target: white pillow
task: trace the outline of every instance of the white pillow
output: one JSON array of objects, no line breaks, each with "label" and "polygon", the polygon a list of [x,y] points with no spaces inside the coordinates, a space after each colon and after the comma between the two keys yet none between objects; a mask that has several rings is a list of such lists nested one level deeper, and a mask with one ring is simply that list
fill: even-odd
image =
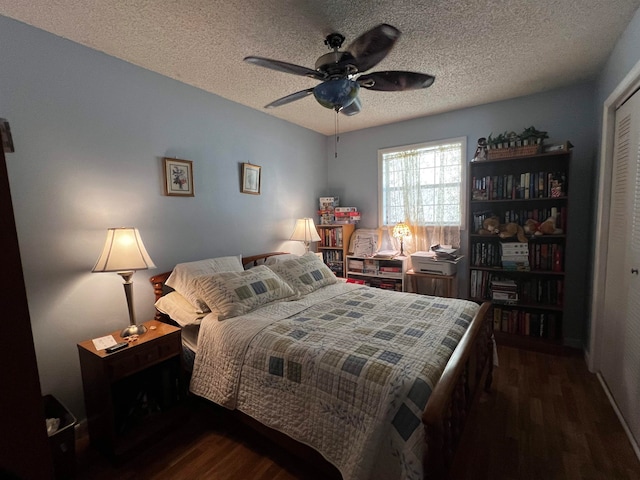
[{"label": "white pillow", "polygon": [[267,258],[265,262],[267,266],[283,262],[287,260],[298,258],[301,257],[298,255],[288,253],[290,254],[275,255]]},{"label": "white pillow", "polygon": [[294,296],[295,292],[277,275],[266,266],[261,265],[242,272],[226,272],[196,277],[195,282],[198,294],[212,311],[218,313],[218,320],[229,318],[245,314],[261,306],[274,301]]},{"label": "white pillow", "polygon": [[155,303],[155,307],[162,313],[167,315],[182,327],[194,324],[199,324],[201,320],[207,313],[198,312],[192,304],[176,291],[175,291],[163,296]]},{"label": "white pillow", "polygon": [[324,286],[337,283],[337,278],[334,274],[314,252],[308,252],[302,256],[272,265],[268,267],[272,270],[288,284],[296,292],[302,296],[312,292]]},{"label": "white pillow", "polygon": [[170,275],[165,284],[179,293],[191,303],[195,307],[198,312],[205,312],[209,311],[205,301],[199,298],[195,292],[193,283],[193,279],[199,276],[212,274],[222,272],[240,272],[244,271],[241,254],[236,256],[230,256],[214,258],[198,261],[177,264]]}]

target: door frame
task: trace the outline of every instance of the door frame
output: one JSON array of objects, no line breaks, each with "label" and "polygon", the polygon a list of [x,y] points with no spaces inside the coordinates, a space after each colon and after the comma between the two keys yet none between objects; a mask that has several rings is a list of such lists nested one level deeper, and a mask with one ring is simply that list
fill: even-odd
[{"label": "door frame", "polygon": [[603,318],[604,310],[606,271],[606,263],[608,251],[608,229],[611,200],[611,188],[615,132],[615,117],[617,109],[640,88],[640,62],[639,60],[612,92],[603,104],[603,112],[600,155],[598,178],[597,213],[593,265],[592,296],[590,314],[591,321],[589,345],[589,352],[585,355],[590,372],[599,372],[604,349],[602,332],[605,327],[605,323]]}]

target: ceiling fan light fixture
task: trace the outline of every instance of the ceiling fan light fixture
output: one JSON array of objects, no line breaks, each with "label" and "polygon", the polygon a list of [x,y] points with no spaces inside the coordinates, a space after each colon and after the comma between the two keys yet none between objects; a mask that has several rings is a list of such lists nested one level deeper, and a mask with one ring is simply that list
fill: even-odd
[{"label": "ceiling fan light fixture", "polygon": [[346,78],[339,78],[326,81],[318,85],[313,89],[313,93],[316,99],[323,107],[333,109],[337,111],[352,104],[357,97],[360,88],[357,82]]}]

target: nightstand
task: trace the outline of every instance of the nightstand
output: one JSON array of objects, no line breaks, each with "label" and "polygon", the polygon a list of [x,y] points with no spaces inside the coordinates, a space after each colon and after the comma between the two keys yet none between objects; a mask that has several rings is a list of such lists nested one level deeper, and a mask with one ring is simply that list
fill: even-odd
[{"label": "nightstand", "polygon": [[[124,349],[108,354],[103,350],[96,350],[92,340],[82,341],[78,346],[89,432],[91,444],[101,450],[114,460],[122,460],[134,455],[161,431],[173,425],[182,418],[186,409],[182,408],[186,394],[186,381],[182,375],[181,329],[153,320],[145,323],[149,330]],[[124,341],[117,331],[110,333],[118,343]]]},{"label": "nightstand", "polygon": [[406,272],[407,277],[409,277],[412,286],[413,292],[417,293],[418,291],[417,279],[422,278],[443,282],[443,292],[441,296],[450,298],[454,298],[457,294],[456,281],[456,274],[448,275],[443,275],[432,273],[416,272],[412,269]]}]

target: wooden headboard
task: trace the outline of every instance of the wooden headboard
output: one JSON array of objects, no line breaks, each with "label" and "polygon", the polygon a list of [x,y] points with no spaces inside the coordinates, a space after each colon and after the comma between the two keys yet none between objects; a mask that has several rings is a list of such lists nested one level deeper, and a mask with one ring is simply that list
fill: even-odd
[{"label": "wooden headboard", "polygon": [[[156,301],[165,294],[164,287],[165,282],[172,272],[170,271],[152,276],[149,280],[153,287]],[[268,257],[285,254],[288,252],[270,252],[241,258],[245,268],[256,266],[265,262]]]}]

